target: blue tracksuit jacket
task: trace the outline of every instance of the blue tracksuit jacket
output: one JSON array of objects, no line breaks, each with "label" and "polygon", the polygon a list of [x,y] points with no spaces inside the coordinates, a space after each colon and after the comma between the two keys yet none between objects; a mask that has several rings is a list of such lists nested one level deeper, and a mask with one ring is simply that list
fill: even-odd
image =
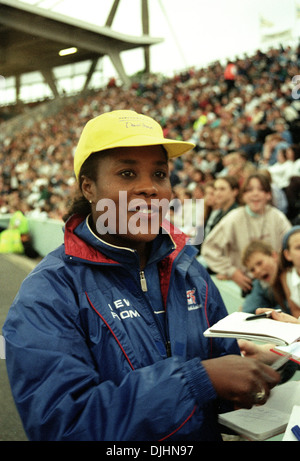
[{"label": "blue tracksuit jacket", "polygon": [[140,274],[137,254],[134,250],[114,247],[103,242],[92,233],[86,220],[74,215],[65,225],[65,243],[47,256],[24,281],[9,311],[3,330],[6,342],[7,368],[13,395],[29,440],[83,440],[134,441],[220,440],[216,417],[221,408],[232,409],[228,403],[220,402],[201,361],[225,354],[240,354],[235,340],[204,338],[203,332],[227,313],[219,292],[204,269],[195,259],[193,247],[185,244],[185,235],[161,233],[155,240],[148,263],[144,271]]}]

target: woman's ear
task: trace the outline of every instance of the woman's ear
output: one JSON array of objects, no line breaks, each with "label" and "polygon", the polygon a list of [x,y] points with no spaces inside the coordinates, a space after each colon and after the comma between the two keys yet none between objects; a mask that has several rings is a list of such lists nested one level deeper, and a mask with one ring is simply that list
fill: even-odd
[{"label": "woman's ear", "polygon": [[291,260],[290,253],[288,249],[284,249],[283,252],[283,254],[286,260],[290,262],[291,262]]},{"label": "woman's ear", "polygon": [[86,176],[83,175],[81,178],[81,187],[82,193],[84,196],[89,202],[89,203],[93,203],[95,200],[95,182]]}]

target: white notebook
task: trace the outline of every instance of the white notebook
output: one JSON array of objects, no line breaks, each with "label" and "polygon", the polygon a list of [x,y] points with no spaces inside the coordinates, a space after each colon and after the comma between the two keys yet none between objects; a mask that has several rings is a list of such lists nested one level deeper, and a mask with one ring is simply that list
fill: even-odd
[{"label": "white notebook", "polygon": [[300,324],[296,324],[281,322],[268,318],[262,318],[250,321],[247,321],[246,318],[253,315],[245,312],[235,312],[222,319],[204,332],[204,336],[209,337],[230,337],[269,342],[278,345],[287,345],[300,340]]},{"label": "white notebook", "polygon": [[290,356],[290,360],[294,361],[299,364],[300,364],[300,342],[296,342],[289,345],[283,346],[278,346],[271,349],[273,351],[279,353],[279,355],[284,355],[289,354]]}]

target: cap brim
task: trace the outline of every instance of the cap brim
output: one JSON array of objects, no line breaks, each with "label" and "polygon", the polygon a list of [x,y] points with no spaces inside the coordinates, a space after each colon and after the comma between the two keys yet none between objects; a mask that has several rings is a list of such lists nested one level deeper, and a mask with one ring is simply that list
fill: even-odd
[{"label": "cap brim", "polygon": [[113,143],[113,144],[102,147],[101,150],[103,150],[121,147],[135,147],[142,146],[163,145],[167,152],[169,158],[173,158],[181,155],[187,152],[195,147],[195,144],[189,142],[181,141],[174,140],[166,138],[149,136],[141,135],[143,136],[132,136]]},{"label": "cap brim", "polygon": [[125,138],[110,144],[105,145],[104,146],[102,142],[101,148],[97,148],[97,142],[93,141],[93,144],[86,148],[81,150],[80,146],[76,147],[81,151],[80,156],[81,160],[80,165],[76,165],[76,160],[74,166],[76,177],[79,175],[81,166],[88,157],[94,153],[99,152],[106,150],[123,147],[130,147],[149,146],[160,145],[164,146],[167,152],[168,158],[174,158],[179,156],[189,151],[195,147],[195,144],[191,143],[192,142],[179,141],[161,137],[157,137],[142,135],[136,135]]}]

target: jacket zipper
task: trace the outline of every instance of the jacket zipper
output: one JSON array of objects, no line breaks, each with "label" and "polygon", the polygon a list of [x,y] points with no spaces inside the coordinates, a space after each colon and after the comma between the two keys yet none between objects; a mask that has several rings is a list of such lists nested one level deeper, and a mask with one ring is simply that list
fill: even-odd
[{"label": "jacket zipper", "polygon": [[145,276],[144,271],[140,271],[140,280],[141,288],[143,292],[147,292],[148,291],[147,286],[147,284]]},{"label": "jacket zipper", "polygon": [[[141,288],[143,292],[147,292],[148,291],[147,284],[145,276],[144,271],[140,271],[140,280]],[[167,342],[166,340],[165,344],[167,355],[167,357],[170,357],[171,355],[171,344],[169,340],[167,338]]]}]

